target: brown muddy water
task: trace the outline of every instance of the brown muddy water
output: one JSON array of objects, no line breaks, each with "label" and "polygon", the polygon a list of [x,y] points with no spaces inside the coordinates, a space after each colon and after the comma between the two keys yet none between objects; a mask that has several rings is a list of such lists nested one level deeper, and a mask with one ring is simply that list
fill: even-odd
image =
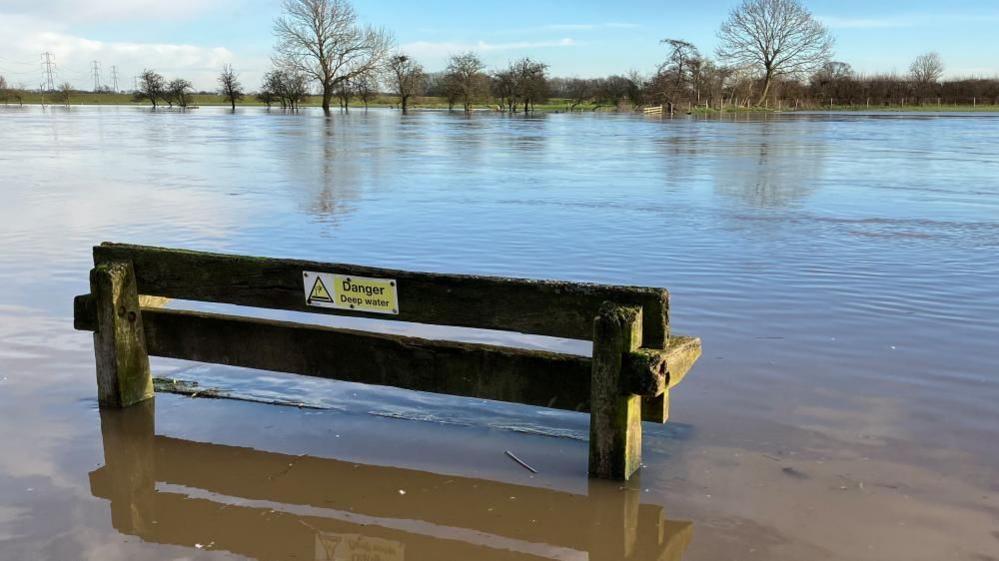
[{"label": "brown muddy water", "polygon": [[[0,108],[0,560],[100,560],[247,559],[274,560],[764,560],[996,560],[999,552],[999,115],[813,115],[662,121],[619,115],[549,115],[532,119],[381,111],[334,116],[202,109],[185,113],[127,108]],[[670,424],[645,426],[644,469],[627,486],[586,479],[587,415],[238,369],[155,360],[154,372],[249,400],[303,403],[304,408],[160,393],[149,406],[102,414],[97,407],[91,336],[72,330],[72,296],[86,292],[91,246],[105,240],[423,270],[670,287],[675,332],[702,336],[706,353],[673,395]],[[586,344],[471,332],[469,338],[587,353]],[[340,319],[335,324],[422,332],[418,327],[373,325]],[[509,449],[539,471],[533,475],[504,455]]]}]

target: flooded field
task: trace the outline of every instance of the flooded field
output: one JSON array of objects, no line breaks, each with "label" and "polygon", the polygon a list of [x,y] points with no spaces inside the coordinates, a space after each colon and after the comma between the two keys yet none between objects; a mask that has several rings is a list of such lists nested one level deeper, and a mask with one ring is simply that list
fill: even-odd
[{"label": "flooded field", "polygon": [[[623,115],[548,115],[535,118],[380,111],[333,116],[202,109],[185,113],[134,108],[0,108],[0,559],[100,560],[247,559],[272,560],[719,560],[997,560],[999,548],[999,115],[805,115],[662,121]],[[98,411],[91,335],[73,330],[72,297],[87,292],[92,247],[103,240],[408,269],[669,287],[674,332],[702,337],[705,354],[673,395],[668,425],[644,425],[644,469],[626,486],[586,478],[588,415],[230,368],[154,360],[154,374],[219,389],[246,400],[200,399],[162,393],[149,405],[116,412]],[[587,343],[475,332],[468,337],[587,354]],[[326,324],[384,328],[361,320],[323,318]],[[509,449],[539,471],[534,475],[505,456]],[[262,404],[251,400],[305,404],[302,408]],[[432,336],[411,325],[392,329]]]}]

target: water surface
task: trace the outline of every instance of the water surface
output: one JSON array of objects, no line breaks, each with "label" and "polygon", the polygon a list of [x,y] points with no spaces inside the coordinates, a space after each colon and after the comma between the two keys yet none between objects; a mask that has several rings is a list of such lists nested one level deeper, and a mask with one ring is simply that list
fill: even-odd
[{"label": "water surface", "polygon": [[[535,118],[380,111],[335,116],[205,108],[185,113],[131,108],[32,108],[0,108],[0,558],[26,559],[329,558],[337,547],[392,559],[907,559],[997,559],[999,506],[999,350],[999,117],[992,115],[804,115],[661,121],[625,115],[548,115]],[[72,330],[71,296],[86,292],[91,246],[105,240],[422,270],[670,287],[674,331],[702,337],[706,353],[673,395],[670,424],[645,426],[645,469],[625,490],[586,481],[586,415],[157,360],[156,373],[197,381],[251,397],[309,401],[320,410],[159,395],[154,410],[102,417],[97,410],[91,337]],[[532,475],[504,456],[511,449],[540,471]],[[538,344],[514,336],[480,335],[495,343]],[[585,344],[544,343],[585,354]]]}]

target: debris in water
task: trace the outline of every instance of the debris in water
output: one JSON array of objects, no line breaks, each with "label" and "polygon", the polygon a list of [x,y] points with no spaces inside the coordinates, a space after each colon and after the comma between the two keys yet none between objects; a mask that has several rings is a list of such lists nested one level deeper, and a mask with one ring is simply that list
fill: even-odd
[{"label": "debris in water", "polygon": [[792,477],[796,479],[808,479],[809,476],[805,473],[792,467],[782,467],[782,473],[788,476]]},{"label": "debris in water", "polygon": [[512,459],[526,469],[533,473],[537,474],[539,472],[529,465],[514,454],[510,450],[505,451],[506,455]]}]

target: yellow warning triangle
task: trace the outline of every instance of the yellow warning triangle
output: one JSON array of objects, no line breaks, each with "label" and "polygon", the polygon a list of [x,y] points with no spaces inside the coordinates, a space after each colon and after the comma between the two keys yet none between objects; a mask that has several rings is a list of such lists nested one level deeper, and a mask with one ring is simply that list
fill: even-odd
[{"label": "yellow warning triangle", "polygon": [[314,285],[311,290],[309,297],[309,301],[316,301],[320,302],[333,303],[333,300],[327,289],[322,281],[321,277],[317,276]]}]

